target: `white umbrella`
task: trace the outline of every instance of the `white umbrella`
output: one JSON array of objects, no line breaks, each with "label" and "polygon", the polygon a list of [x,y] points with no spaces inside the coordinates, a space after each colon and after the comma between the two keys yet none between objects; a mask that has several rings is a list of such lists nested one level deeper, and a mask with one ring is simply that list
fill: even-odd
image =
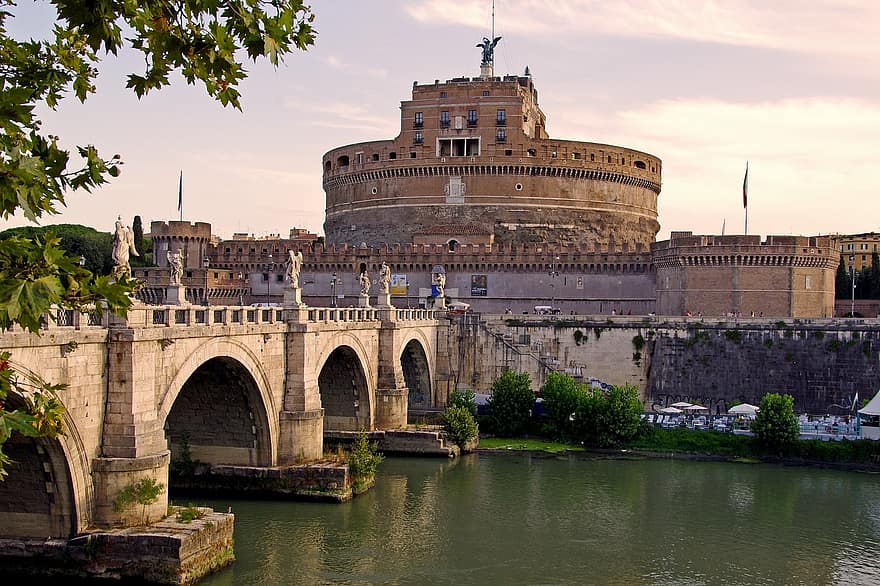
[{"label": "white umbrella", "polygon": [[659,410],[660,413],[669,414],[678,414],[682,413],[682,410],[677,408],[673,406],[669,406],[671,407],[666,407]]},{"label": "white umbrella", "polygon": [[686,411],[694,411],[707,410],[707,408],[700,405],[695,404],[684,407],[685,412]]},{"label": "white umbrella", "polygon": [[676,402],[678,403],[674,403],[670,406],[681,409],[686,408],[691,406],[691,404],[687,402]]},{"label": "white umbrella", "polygon": [[759,407],[747,403],[743,403],[729,408],[727,414],[742,415],[749,415],[754,416],[759,409]]}]

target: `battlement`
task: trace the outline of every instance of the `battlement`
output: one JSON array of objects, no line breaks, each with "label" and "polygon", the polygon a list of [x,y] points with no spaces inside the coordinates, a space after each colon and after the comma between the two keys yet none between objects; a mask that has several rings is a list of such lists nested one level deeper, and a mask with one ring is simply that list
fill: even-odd
[{"label": "battlement", "polygon": [[178,238],[200,238],[211,239],[211,224],[206,222],[202,222],[176,221],[172,220],[170,221],[155,221],[151,222],[150,227],[151,238],[173,237]]}]

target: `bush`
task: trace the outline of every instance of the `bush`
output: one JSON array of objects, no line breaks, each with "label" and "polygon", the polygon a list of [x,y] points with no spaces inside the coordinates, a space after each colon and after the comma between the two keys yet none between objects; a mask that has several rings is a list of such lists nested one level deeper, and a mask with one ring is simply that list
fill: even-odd
[{"label": "bush", "polygon": [[164,484],[158,483],[155,479],[144,477],[137,482],[133,482],[127,485],[118,491],[113,501],[113,510],[118,513],[124,512],[131,506],[135,504],[141,505],[141,524],[146,524],[146,508],[157,501],[159,496],[163,493],[165,489]]},{"label": "bush", "polygon": [[790,449],[798,440],[800,434],[798,420],[794,413],[794,400],[792,396],[769,393],[762,397],[760,404],[760,409],[755,420],[751,425],[751,429],[755,434],[760,445],[766,449],[781,454]]},{"label": "bush", "polygon": [[451,439],[460,447],[464,448],[468,442],[477,438],[479,431],[478,426],[471,411],[467,407],[460,405],[452,405],[448,407],[443,416],[443,425],[447,435]]},{"label": "bush", "polygon": [[574,431],[577,438],[586,444],[607,447],[618,446],[637,435],[643,408],[638,396],[637,387],[627,385],[622,387],[614,386],[605,392],[593,388],[581,395],[575,412]]},{"label": "bush", "polygon": [[367,437],[366,431],[362,429],[358,434],[354,443],[348,456],[348,461],[349,471],[354,491],[358,492],[369,486],[373,481],[379,464],[383,461],[384,457],[378,451],[378,447],[377,443],[369,443]]},{"label": "bush", "polygon": [[476,418],[478,411],[474,392],[471,390],[456,390],[450,395],[447,407],[454,407],[452,406],[462,407],[468,410],[473,418]]},{"label": "bush", "polygon": [[546,412],[548,427],[547,431],[553,438],[566,440],[574,438],[572,416],[576,411],[579,399],[586,391],[569,375],[551,372],[547,377],[541,391],[543,398],[543,405]]},{"label": "bush", "polygon": [[513,436],[518,435],[524,432],[528,425],[535,402],[535,396],[531,389],[531,382],[528,373],[515,373],[511,371],[506,371],[492,384],[492,395],[488,402],[488,406],[492,414],[493,429],[498,435]]}]

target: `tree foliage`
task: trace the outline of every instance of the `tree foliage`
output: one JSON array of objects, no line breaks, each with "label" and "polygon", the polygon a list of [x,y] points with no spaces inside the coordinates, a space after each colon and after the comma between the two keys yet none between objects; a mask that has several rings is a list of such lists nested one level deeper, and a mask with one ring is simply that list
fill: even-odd
[{"label": "tree foliage", "polygon": [[797,418],[794,412],[794,400],[792,396],[787,394],[768,393],[762,397],[758,413],[751,426],[751,430],[756,436],[761,445],[767,449],[782,454],[799,440],[799,426]]},{"label": "tree foliage", "polygon": [[492,427],[496,434],[507,436],[514,436],[523,433],[527,427],[535,404],[535,396],[531,388],[531,382],[528,373],[516,373],[512,371],[506,371],[492,384],[492,394],[487,404],[492,414]]},{"label": "tree foliage", "polygon": [[361,429],[356,438],[348,455],[347,460],[350,476],[355,492],[360,492],[372,483],[379,465],[384,459],[383,455],[378,452],[378,446],[376,442],[370,443],[365,430]]},{"label": "tree foliage", "polygon": [[16,236],[31,240],[38,238],[44,239],[48,236],[57,236],[60,240],[60,248],[74,258],[84,259],[84,268],[97,275],[109,275],[112,271],[113,264],[112,255],[112,234],[108,232],[101,232],[93,228],[76,224],[58,224],[43,226],[27,226],[11,228],[0,233],[0,240]]},{"label": "tree foliage", "polygon": [[448,407],[456,406],[465,408],[474,418],[477,416],[478,410],[474,392],[471,390],[466,389],[462,390],[456,390],[451,393],[448,402]]},{"label": "tree foliage", "polygon": [[575,412],[574,429],[575,436],[583,443],[603,447],[617,446],[634,437],[638,432],[643,406],[639,399],[637,387],[628,385],[623,386],[614,386],[606,390],[586,388],[580,398]]},{"label": "tree foliage", "polygon": [[[44,131],[36,112],[56,108],[61,100],[70,95],[82,102],[96,91],[95,81],[101,58],[126,50],[142,54],[145,71],[129,74],[127,84],[139,97],[170,84],[170,75],[178,71],[189,84],[201,83],[208,94],[224,105],[240,108],[239,82],[247,76],[239,55],[255,60],[263,56],[276,66],[288,52],[309,47],[314,41],[311,10],[299,0],[180,0],[115,0],[49,0],[56,13],[43,40],[12,38],[7,24],[15,18],[16,0],[0,0],[0,218],[7,219],[19,213],[32,222],[58,212],[71,192],[93,190],[119,174],[123,162],[118,154],[104,159],[93,145],[76,146],[74,159],[59,143],[60,137]],[[79,256],[64,251],[60,237],[48,233],[34,238],[11,237],[0,241],[0,330],[16,324],[36,333],[51,305],[77,309],[101,301],[117,314],[127,311],[135,283],[125,277],[114,282],[79,265]],[[52,392],[50,385],[25,386],[12,374],[0,389],[0,477],[3,471],[2,445],[8,428],[30,434],[49,411],[43,410]],[[6,409],[9,392],[26,398],[25,404],[34,407],[18,413]]]},{"label": "tree foliage", "polygon": [[558,439],[566,440],[573,439],[573,416],[577,408],[579,401],[586,391],[569,375],[562,373],[550,372],[547,377],[541,389],[543,404],[548,420],[548,431]]},{"label": "tree foliage", "polygon": [[462,405],[450,405],[443,414],[443,426],[447,436],[451,439],[459,446],[463,448],[471,441],[477,438],[479,433],[479,429],[474,416],[466,406]]}]

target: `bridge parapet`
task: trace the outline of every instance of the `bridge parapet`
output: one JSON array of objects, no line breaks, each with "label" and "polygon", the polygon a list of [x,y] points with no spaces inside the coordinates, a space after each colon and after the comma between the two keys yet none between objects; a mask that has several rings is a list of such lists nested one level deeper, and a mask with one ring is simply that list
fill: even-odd
[{"label": "bridge parapet", "polygon": [[328,308],[308,307],[306,314],[307,322],[316,323],[347,322],[378,321],[432,321],[437,319],[437,311],[418,308],[403,309],[399,308]]}]

